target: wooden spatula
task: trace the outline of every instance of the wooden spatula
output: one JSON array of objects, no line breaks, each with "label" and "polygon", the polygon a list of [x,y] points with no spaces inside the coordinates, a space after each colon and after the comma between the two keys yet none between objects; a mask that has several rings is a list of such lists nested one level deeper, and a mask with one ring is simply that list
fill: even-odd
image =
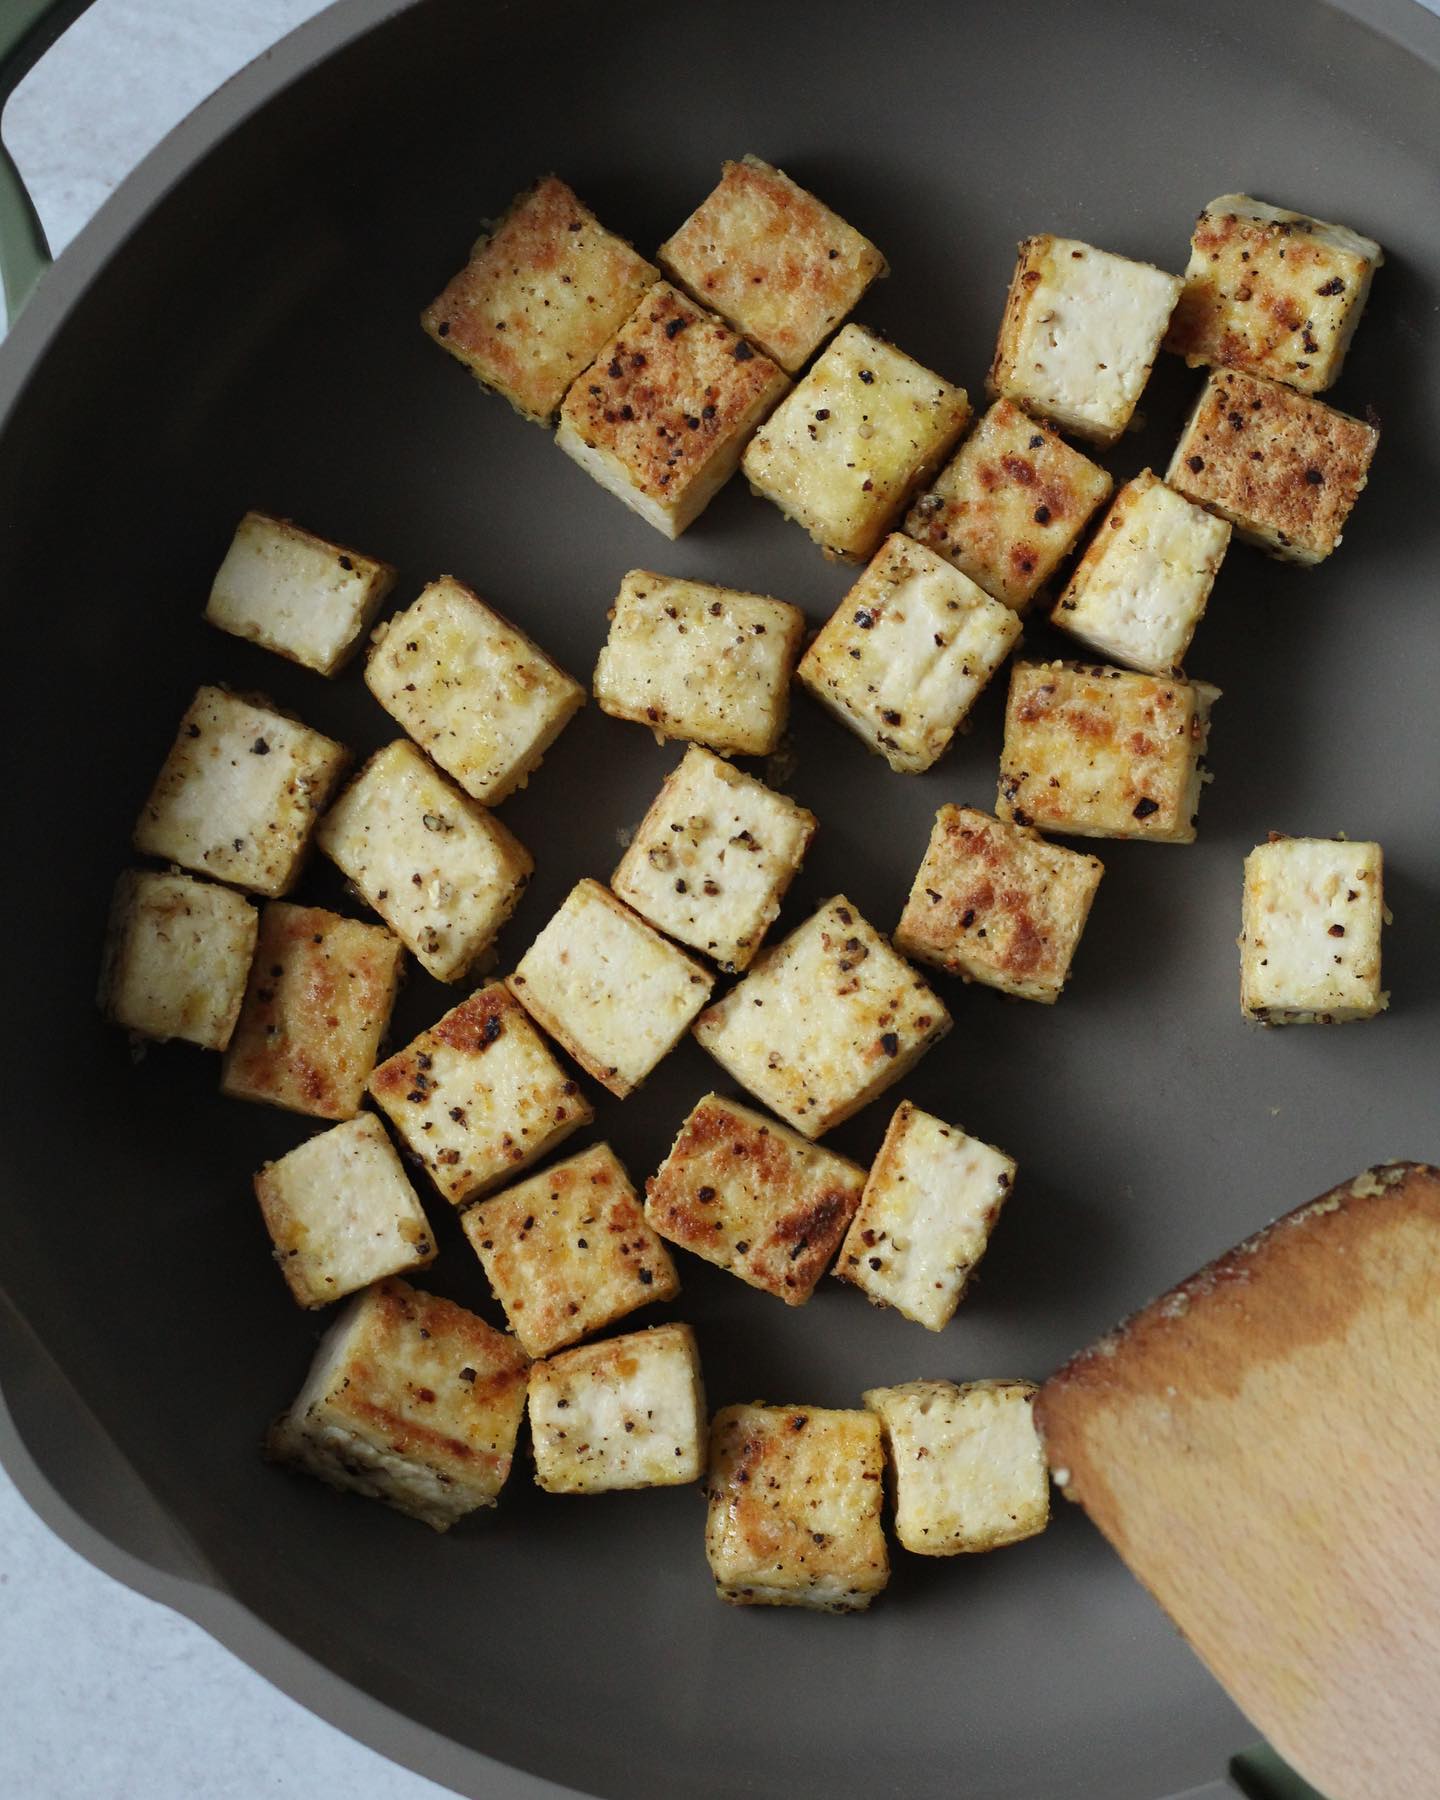
[{"label": "wooden spatula", "polygon": [[1292,1213],[1173,1290],[1073,1360],[1042,1388],[1036,1411],[1057,1485],[1082,1505],[1242,1709],[1295,1769],[1333,1800],[1440,1800],[1440,1170],[1399,1162],[1373,1169]]}]

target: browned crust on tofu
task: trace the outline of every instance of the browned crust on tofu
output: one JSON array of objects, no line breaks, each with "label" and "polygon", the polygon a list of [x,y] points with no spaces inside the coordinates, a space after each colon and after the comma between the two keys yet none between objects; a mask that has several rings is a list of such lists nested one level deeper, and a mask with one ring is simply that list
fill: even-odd
[{"label": "browned crust on tofu", "polygon": [[1015,265],[1003,308],[1002,321],[991,365],[987,374],[986,391],[991,400],[1000,397],[1014,362],[1021,325],[1029,305],[1031,292],[1043,279],[1043,269],[1037,265],[1043,262],[1048,246],[1054,242],[1053,233],[1026,237],[1018,242]]}]

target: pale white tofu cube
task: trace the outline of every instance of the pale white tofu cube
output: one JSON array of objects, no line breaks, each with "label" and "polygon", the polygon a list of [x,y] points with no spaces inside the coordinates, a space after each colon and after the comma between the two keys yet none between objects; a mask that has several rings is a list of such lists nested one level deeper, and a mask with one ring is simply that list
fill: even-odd
[{"label": "pale white tofu cube", "polygon": [[703,1471],[706,1414],[698,1351],[692,1328],[678,1322],[567,1350],[531,1367],[529,1414],[538,1485],[551,1493],[587,1493],[684,1484],[697,1480]]},{"label": "pale white tofu cube", "polygon": [[178,874],[127,870],[117,881],[109,918],[98,995],[99,1008],[110,1022],[134,1034],[161,1041],[178,1038],[208,1049],[223,1050],[229,1042],[239,1014],[258,930],[258,916],[252,904],[231,890]]},{"label": "pale white tofu cube", "polygon": [[678,1041],[708,999],[713,979],[704,968],[662,936],[598,882],[587,878],[578,883],[521,959],[509,982],[513,993],[537,1021],[575,1060],[618,1098],[631,1094]]},{"label": "pale white tofu cube", "polygon": [[585,703],[585,691],[521,631],[452,576],[431,583],[411,606],[377,629],[365,673],[366,684],[385,709],[473,799],[494,806],[527,781],[573,714]]},{"label": "pale white tofu cube", "polygon": [[318,825],[316,842],[433,977],[450,982],[461,980],[486,952],[522,897],[534,867],[530,853],[497,818],[435,769],[415,744],[400,739],[374,754]]},{"label": "pale white tofu cube", "polygon": [[1021,634],[1020,616],[932,551],[898,533],[890,535],[803,656],[796,675],[809,692],[899,773],[920,773],[932,766],[948,747],[978,697]]},{"label": "pale white tofu cube", "polygon": [[1270,1024],[1337,1023],[1372,1017],[1387,1007],[1389,996],[1381,988],[1381,936],[1386,917],[1383,889],[1383,853],[1378,843],[1274,835],[1245,858],[1241,947],[1242,1009],[1247,1016]]},{"label": "pale white tofu cube", "polygon": [[865,1184],[859,1207],[850,1225],[834,1273],[863,1290],[874,1303],[888,1305],[934,1332],[942,1329],[953,1316],[987,1244],[1001,1208],[1014,1187],[1015,1163],[1008,1155],[906,1101],[897,1109]]},{"label": "pale white tofu cube", "polygon": [[613,892],[656,927],[734,972],[751,963],[805,854],[817,823],[812,813],[702,747],[692,746],[669,776],[643,820],[612,879]]},{"label": "pale white tofu cube", "polygon": [[722,1409],[713,1419],[709,1437],[707,1555],[719,1598],[736,1605],[788,1605],[834,1613],[863,1611],[889,1581],[888,1549],[881,1523],[884,1459],[879,1421],[869,1412],[738,1404]]},{"label": "pale white tofu cube", "polygon": [[789,685],[805,629],[804,615],[797,607],[771,598],[635,569],[625,576],[610,615],[610,630],[594,671],[594,692],[603,712],[650,727],[657,737],[699,741],[718,751],[743,755],[769,755],[777,748],[788,717]]},{"label": "pale white tofu cube", "polygon": [[1034,1384],[1020,1380],[984,1380],[957,1386],[947,1381],[921,1380],[865,1392],[865,1402],[883,1423],[893,1473],[896,1536],[913,1553],[930,1556],[980,1552],[1019,1542],[1044,1530],[1049,1518],[1049,1486],[1044,1454],[1033,1418]]},{"label": "pale white tofu cube", "polygon": [[546,1356],[600,1330],[648,1303],[674,1298],[680,1285],[667,1249],[646,1221],[640,1202],[618,1157],[604,1143],[592,1146],[467,1209],[461,1222],[513,1330],[531,1356]]},{"label": "pale white tofu cube", "polygon": [[901,1077],[951,1028],[950,1016],[934,992],[844,896],[836,896],[773,948],[765,950],[744,979],[699,1018],[693,1032],[698,1041],[736,1080],[807,1138],[815,1139],[862,1108]]},{"label": "pale white tofu cube", "polygon": [[1113,443],[1129,425],[1182,287],[1181,278],[1079,241],[1045,234],[1022,239],[987,388],[992,397],[1004,396],[1080,437],[1105,445]]},{"label": "pale white tofu cube", "polygon": [[254,1187],[280,1270],[299,1305],[319,1308],[383,1278],[428,1265],[436,1256],[434,1239],[420,1203],[382,1124],[372,1113],[362,1113],[311,1138],[278,1160],[265,1163],[254,1177]]},{"label": "pale white tofu cube", "polygon": [[970,417],[970,404],[965,393],[876,335],[853,324],[845,326],[751,442],[743,458],[744,471],[754,490],[772,501],[831,555],[860,563],[869,558],[912,495],[941,464]]},{"label": "pale white tofu cube", "polygon": [[135,850],[269,897],[286,893],[297,878],[316,823],[350,758],[345,747],[279,712],[267,701],[242,697],[208,684],[197,691],[134,830]]},{"label": "pale white tofu cube", "polygon": [[478,990],[378,1067],[370,1078],[369,1091],[446,1199],[457,1205],[477,1197],[544,1156],[593,1117],[593,1110],[575,1080],[562,1067],[504,983],[496,981]]},{"label": "pale white tofu cube", "polygon": [[214,581],[205,614],[210,624],[327,676],[334,675],[352,655],[394,584],[396,570],[387,564],[316,535],[282,519],[251,510],[243,518]]},{"label": "pale white tofu cube", "polygon": [[293,1405],[271,1428],[265,1449],[273,1460],[311,1474],[337,1489],[373,1497],[441,1532],[478,1507],[495,1506],[512,1466],[516,1440],[524,1412],[529,1359],[515,1340],[454,1303],[391,1277],[353,1298],[324,1336],[305,1384]]}]

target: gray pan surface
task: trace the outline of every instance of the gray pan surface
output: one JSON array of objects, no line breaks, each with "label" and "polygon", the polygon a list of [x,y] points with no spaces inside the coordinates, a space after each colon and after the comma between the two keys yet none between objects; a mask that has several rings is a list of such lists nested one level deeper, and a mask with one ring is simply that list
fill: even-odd
[{"label": "gray pan surface", "polygon": [[[1108,870],[1069,992],[1053,1011],[947,984],[956,1030],[899,1090],[1015,1153],[1022,1178],[972,1297],[938,1338],[832,1282],[795,1312],[686,1257],[682,1300],[634,1320],[686,1317],[698,1328],[711,1398],[856,1404],[862,1386],[918,1376],[1045,1375],[1081,1342],[1275,1213],[1384,1156],[1434,1156],[1439,1003],[1435,577],[1440,538],[1436,31],[1416,13],[1376,9],[1416,50],[1324,4],[833,5],[354,4],[321,19],[223,93],[161,150],[62,263],[0,355],[0,564],[9,669],[0,1342],[12,1462],[51,1518],[108,1566],[183,1608],[310,1705],[466,1793],[539,1794],[498,1762],[601,1796],[964,1795],[969,1800],[1150,1800],[1213,1780],[1251,1733],[1150,1601],[1077,1513],[1003,1556],[929,1564],[897,1552],[893,1585],[868,1618],[728,1610],[711,1597],[695,1490],[550,1499],[519,1469],[500,1509],[439,1540],[402,1518],[267,1469],[255,1445],[300,1381],[323,1321],[297,1312],[271,1266],[248,1175],[308,1133],[306,1122],[218,1098],[216,1062],[176,1046],[135,1062],[91,1008],[102,916],[135,814],[193,687],[210,678],[261,689],[364,752],[394,734],[354,671],[333,686],[203,625],[206,585],[245,506],[273,508],[397,562],[402,602],[442,570],[469,580],[587,678],[620,574],[637,564],[777,593],[820,622],[848,585],[798,530],[735,482],[679,544],[666,544],[420,335],[415,314],[460,262],[480,222],[539,169],[560,169],[613,225],[649,250],[711,186],[720,158],[754,148],[815,188],[882,244],[894,268],[857,314],[979,397],[1017,237],[1048,228],[1179,269],[1196,209],[1237,187],[1361,226],[1389,255],[1335,401],[1382,415],[1382,451],[1341,551],[1319,571],[1292,571],[1235,548],[1192,651],[1191,671],[1223,688],[1195,847],[1100,845]],[[1378,837],[1388,853],[1390,1015],[1363,1027],[1262,1033],[1238,1017],[1236,936],[1242,856],[1269,830]],[[925,778],[901,778],[798,698],[791,789],[823,822],[784,923],[839,888],[891,930],[941,802],[993,803],[1004,682],[982,698],[973,732]],[[576,877],[612,871],[620,840],[680,754],[589,706],[503,817],[538,854],[538,879],[500,947],[509,967]],[[626,1104],[602,1099],[597,1127],[642,1178],[718,1069],[688,1043]],[[1199,378],[1164,357],[1143,403],[1148,425],[1107,459],[1118,476],[1164,460]],[[437,1200],[435,1288],[499,1318],[455,1220]],[[415,973],[397,1013],[397,1042],[456,997]],[[881,1101],[832,1140],[868,1159],[890,1113]],[[355,911],[320,862],[298,894]]]}]

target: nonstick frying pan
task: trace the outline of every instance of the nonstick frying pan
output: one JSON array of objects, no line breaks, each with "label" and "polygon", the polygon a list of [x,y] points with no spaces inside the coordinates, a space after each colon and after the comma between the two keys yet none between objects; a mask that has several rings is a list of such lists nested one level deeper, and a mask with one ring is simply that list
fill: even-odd
[{"label": "nonstick frying pan", "polygon": [[[388,732],[355,673],[330,686],[201,622],[206,583],[247,505],[277,510],[397,562],[402,601],[442,570],[470,581],[587,677],[621,573],[638,564],[780,594],[820,622],[848,583],[779,514],[734,483],[678,545],[663,542],[422,338],[415,316],[513,190],[554,166],[616,227],[650,249],[711,186],[720,158],[754,148],[817,188],[885,248],[894,268],[858,315],[977,393],[1019,235],[1050,228],[1179,268],[1193,212],[1215,193],[1244,187],[1375,234],[1389,255],[1335,401],[1382,415],[1382,452],[1339,555],[1311,572],[1232,552],[1193,652],[1193,672],[1223,688],[1196,846],[1114,845],[1072,988],[1053,1011],[951,988],[956,1030],[902,1091],[1016,1154],[1022,1178],[974,1294],[938,1339],[832,1283],[794,1313],[687,1258],[678,1315],[698,1328],[712,1398],[855,1404],[862,1386],[923,1375],[1045,1374],[1079,1343],[1275,1213],[1384,1156],[1432,1156],[1440,1011],[1436,627],[1440,25],[1403,1],[924,4],[674,6],[349,0],[299,32],[216,96],[158,149],[44,279],[0,354],[0,567],[10,669],[0,1339],[7,1462],[42,1513],[105,1568],[188,1613],[292,1694],[391,1754],[468,1794],[540,1795],[543,1778],[600,1796],[866,1795],[1152,1800],[1214,1781],[1251,1733],[1161,1616],[1077,1514],[1006,1554],[923,1567],[899,1554],[892,1589],[864,1619],[730,1611],[710,1596],[694,1491],[551,1499],[518,1472],[500,1510],[437,1540],[407,1521],[272,1471],[255,1452],[266,1421],[298,1387],[321,1323],[294,1310],[273,1270],[248,1186],[252,1168],[305,1136],[304,1122],[219,1099],[214,1062],[175,1046],[135,1062],[91,1007],[99,933],[134,815],[192,688],[210,678],[261,689],[364,753]],[[1235,950],[1241,857],[1269,829],[1378,837],[1388,853],[1390,1015],[1364,1027],[1261,1033],[1238,1018]],[[783,924],[839,889],[891,929],[941,802],[992,802],[1002,695],[993,691],[968,737],[925,778],[901,778],[798,700],[789,786],[823,823]],[[677,753],[588,707],[503,816],[537,854],[538,879],[500,948],[507,967],[580,874],[604,875]],[[603,1105],[597,1127],[641,1178],[717,1070],[687,1044],[629,1102]],[[1198,379],[1164,357],[1144,401],[1148,424],[1109,459],[1119,476],[1164,459]],[[457,1225],[437,1201],[435,1288],[497,1316]],[[449,1002],[418,974],[402,999],[397,1042]],[[876,1105],[834,1136],[839,1149],[872,1155],[890,1108]],[[355,910],[318,864],[299,893]]]}]

